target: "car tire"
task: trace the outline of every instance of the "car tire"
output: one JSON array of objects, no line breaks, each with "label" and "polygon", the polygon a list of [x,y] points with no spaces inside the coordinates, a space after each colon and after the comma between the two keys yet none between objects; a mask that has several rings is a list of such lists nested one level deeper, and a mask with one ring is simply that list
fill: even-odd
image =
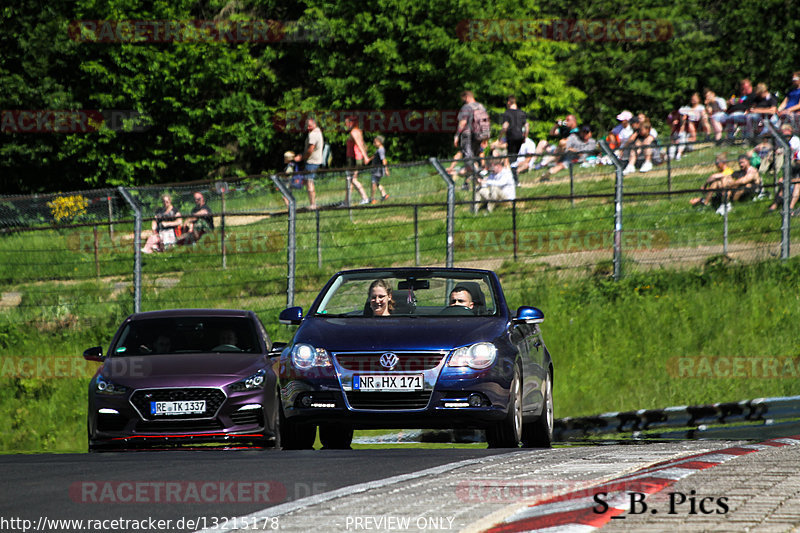
[{"label": "car tire", "polygon": [[351,446],[354,432],[352,428],[343,427],[339,425],[327,424],[323,424],[319,426],[319,433],[320,441],[322,445],[322,449],[352,449]]},{"label": "car tire", "polygon": [[297,423],[285,417],[282,405],[279,403],[279,410],[278,429],[281,449],[290,450],[313,449],[316,436],[316,426],[312,424]]},{"label": "car tire", "polygon": [[486,430],[486,438],[489,448],[517,448],[522,437],[522,379],[519,367],[515,365],[514,375],[509,390],[509,400],[507,416],[500,422],[491,427]]},{"label": "car tire", "polygon": [[554,422],[553,411],[552,386],[553,383],[552,376],[548,371],[546,382],[544,386],[544,393],[542,413],[540,417],[534,422],[524,424],[523,427],[522,437],[523,447],[530,448],[550,448],[552,443]]}]

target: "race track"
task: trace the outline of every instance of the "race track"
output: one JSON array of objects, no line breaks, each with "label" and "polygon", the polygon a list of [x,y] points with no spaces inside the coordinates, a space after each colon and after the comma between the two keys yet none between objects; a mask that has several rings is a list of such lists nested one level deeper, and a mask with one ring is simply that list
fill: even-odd
[{"label": "race track", "polygon": [[[796,471],[800,450],[789,438],[763,444],[739,441],[701,441],[561,447],[548,450],[507,451],[450,449],[439,450],[405,449],[334,451],[179,450],[94,454],[5,456],[0,458],[5,479],[0,500],[0,530],[9,531],[37,530],[42,531],[223,531],[256,529],[290,531],[520,531],[519,517],[541,516],[575,506],[574,502],[538,507],[531,505],[558,496],[568,499],[576,494],[601,510],[603,484],[627,474],[626,483],[644,476],[636,471],[657,465],[671,479],[658,494],[647,496],[649,507],[629,503],[612,518],[614,503],[609,496],[610,515],[603,517],[604,530],[734,531],[749,527],[800,523],[798,478]],[[669,514],[670,493],[686,495],[686,501]],[[676,463],[702,465],[695,472]],[[64,519],[84,522],[55,523]],[[698,503],[705,497],[702,513]]]}]

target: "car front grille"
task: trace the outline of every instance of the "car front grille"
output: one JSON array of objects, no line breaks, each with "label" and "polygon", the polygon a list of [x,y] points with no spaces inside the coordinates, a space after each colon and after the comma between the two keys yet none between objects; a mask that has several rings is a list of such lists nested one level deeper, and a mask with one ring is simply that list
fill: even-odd
[{"label": "car front grille", "polygon": [[437,367],[445,355],[441,353],[423,352],[416,352],[402,353],[392,352],[397,356],[398,360],[397,364],[390,370],[384,367],[380,363],[381,355],[387,352],[365,352],[363,353],[345,353],[333,354],[337,362],[343,369],[352,371],[365,372],[377,372],[396,371],[401,372],[430,370]]},{"label": "car front grille", "polygon": [[150,401],[187,401],[206,400],[206,414],[176,415],[169,416],[169,420],[179,420],[209,418],[215,416],[226,397],[223,391],[217,388],[197,388],[180,388],[146,389],[137,390],[131,395],[130,402],[146,420],[163,420],[164,416],[154,416],[150,414]]},{"label": "car front grille", "polygon": [[426,408],[429,402],[431,395],[431,391],[409,392],[363,392],[351,391],[347,393],[347,399],[350,405],[354,409],[369,410],[417,410]]},{"label": "car front grille", "polygon": [[140,433],[165,433],[198,432],[217,431],[223,429],[222,425],[217,419],[209,420],[173,420],[168,420],[138,421],[136,425],[136,431]]}]

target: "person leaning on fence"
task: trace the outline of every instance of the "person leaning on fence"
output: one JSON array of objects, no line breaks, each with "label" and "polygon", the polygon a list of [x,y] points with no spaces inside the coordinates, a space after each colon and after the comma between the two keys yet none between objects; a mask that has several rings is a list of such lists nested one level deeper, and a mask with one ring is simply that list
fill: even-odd
[{"label": "person leaning on fence", "polygon": [[731,176],[734,170],[728,166],[727,157],[723,154],[718,154],[715,159],[715,165],[718,171],[711,174],[701,188],[705,193],[703,196],[690,199],[690,204],[694,206],[719,206],[723,201],[722,190],[730,186],[732,181]]},{"label": "person leaning on fence", "polygon": [[148,238],[141,252],[147,253],[160,252],[176,244],[181,234],[182,221],[180,212],[172,204],[170,195],[163,195],[162,200],[163,206],[157,210],[151,224],[152,233]]},{"label": "person leaning on fence", "polygon": [[206,203],[205,197],[199,192],[195,192],[193,196],[195,203],[195,207],[193,208],[190,216],[186,218],[186,223],[184,227],[184,232],[179,243],[186,245],[196,243],[204,234],[214,230],[213,216],[210,208]]},{"label": "person leaning on fence", "polygon": [[380,190],[382,202],[386,200],[390,197],[381,183],[382,176],[389,176],[389,169],[387,164],[385,148],[383,144],[385,140],[383,136],[377,135],[373,142],[376,148],[376,152],[372,158],[372,164],[371,185],[372,187],[371,204],[377,204],[376,193]]}]

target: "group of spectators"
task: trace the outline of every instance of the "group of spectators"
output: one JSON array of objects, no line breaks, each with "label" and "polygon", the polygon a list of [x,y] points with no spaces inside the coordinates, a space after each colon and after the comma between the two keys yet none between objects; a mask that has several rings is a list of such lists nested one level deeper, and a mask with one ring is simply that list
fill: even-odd
[{"label": "group of spectators", "polygon": [[[548,181],[553,175],[574,164],[586,166],[602,163],[611,164],[609,158],[599,155],[591,127],[587,124],[579,125],[575,116],[570,114],[555,123],[549,132],[549,138],[535,142],[529,138],[527,115],[518,108],[515,96],[508,96],[505,111],[498,120],[502,125],[500,136],[496,141],[475,137],[475,117],[486,112],[470,90],[461,93],[463,105],[458,114],[458,127],[453,144],[460,149],[447,171],[455,175],[457,163],[463,162],[464,189],[468,189],[470,180],[474,180],[477,190],[477,198],[491,210],[491,202],[513,200],[520,173],[544,169],[539,181]],[[796,138],[791,132],[800,130],[800,71],[793,73],[790,88],[780,104],[764,83],[753,86],[749,79],[741,79],[738,93],[726,101],[709,89],[690,95],[689,104],[674,110],[666,117],[670,130],[668,157],[678,161],[704,131],[707,141],[722,142],[724,133],[732,140],[740,129],[743,138],[755,141],[767,133],[765,121],[782,126],[784,135],[794,143]],[[623,174],[647,173],[664,159],[658,133],[646,114],[623,110],[616,116],[617,124],[606,137],[607,142],[624,165]],[[731,202],[765,194],[762,188],[759,170],[739,157],[740,170],[731,170],[724,155],[718,164],[718,169],[704,186],[705,196],[693,200],[694,205],[717,204],[717,211],[732,209]],[[770,157],[764,162],[772,165],[772,146],[762,144],[754,150]],[[792,187],[791,208],[797,203],[800,187]],[[800,159],[800,139],[790,155],[793,161]],[[717,188],[738,190],[722,194],[714,192]],[[719,169],[723,159],[725,166]]]},{"label": "group of spectators", "polygon": [[[385,138],[379,134],[372,140],[376,151],[369,157],[362,130],[359,128],[358,116],[345,117],[344,124],[348,134],[346,144],[346,184],[344,204],[349,205],[353,187],[358,192],[361,198],[360,204],[377,203],[378,199],[385,200],[390,197],[381,183],[382,177],[390,175],[386,159]],[[299,189],[305,186],[308,192],[310,209],[317,209],[315,180],[319,167],[326,163],[324,154],[326,147],[323,134],[314,116],[306,120],[307,134],[303,151],[297,154],[291,151],[284,152],[285,173],[292,188]],[[368,197],[365,189],[358,179],[359,170],[371,163],[371,180],[372,184],[371,195]]]},{"label": "group of spectators", "polygon": [[161,252],[175,245],[187,245],[194,244],[206,233],[214,230],[214,223],[211,209],[207,204],[204,196],[200,191],[192,193],[195,205],[192,209],[190,215],[184,219],[177,207],[173,205],[171,196],[167,194],[162,196],[162,206],[156,212],[151,224],[151,233],[141,251],[148,254],[155,252]]}]

